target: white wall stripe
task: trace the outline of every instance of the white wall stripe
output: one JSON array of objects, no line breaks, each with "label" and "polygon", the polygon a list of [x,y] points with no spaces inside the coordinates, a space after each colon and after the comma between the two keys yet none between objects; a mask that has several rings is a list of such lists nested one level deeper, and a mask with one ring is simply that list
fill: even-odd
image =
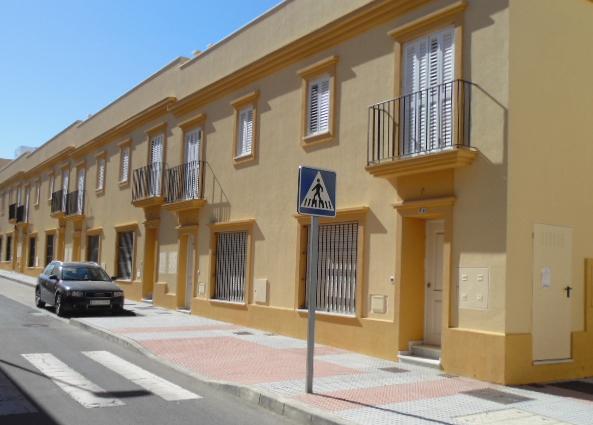
[{"label": "white wall stripe", "polygon": [[107,351],[91,351],[82,353],[107,368],[129,380],[148,391],[168,401],[199,399],[202,397],[184,389],[137,366]]},{"label": "white wall stripe", "polygon": [[30,354],[22,354],[22,356],[48,377],[59,387],[71,397],[85,408],[112,407],[126,405],[121,400],[111,397],[109,393],[83,376],[49,353],[34,353]]}]

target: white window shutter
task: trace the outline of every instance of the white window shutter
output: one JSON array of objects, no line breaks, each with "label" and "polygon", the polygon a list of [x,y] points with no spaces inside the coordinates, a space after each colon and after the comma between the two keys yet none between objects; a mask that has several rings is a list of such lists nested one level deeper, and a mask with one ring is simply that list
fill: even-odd
[{"label": "white window shutter", "polygon": [[329,131],[330,103],[331,93],[329,76],[325,76],[315,81],[309,83],[308,98],[307,135],[312,135]]},{"label": "white window shutter", "polygon": [[127,146],[122,149],[121,154],[120,177],[120,182],[127,182],[129,177],[130,155],[130,148],[131,147]]},{"label": "white window shutter", "polygon": [[156,136],[151,140],[151,163],[153,164],[157,163],[161,163],[163,158],[163,136],[164,135],[160,134]]},{"label": "white window shutter", "polygon": [[106,164],[104,158],[100,158],[98,162],[97,175],[97,184],[96,189],[98,190],[102,190],[104,189],[105,179],[105,168]]},{"label": "white window shutter", "polygon": [[186,146],[185,157],[187,163],[199,161],[200,152],[201,144],[201,136],[202,132],[201,129],[196,129],[186,134]]},{"label": "white window shutter", "polygon": [[329,78],[325,78],[319,82],[319,119],[318,132],[327,132],[329,129],[330,100],[330,84]]},{"label": "white window shutter", "polygon": [[254,109],[251,105],[239,111],[239,127],[237,149],[236,156],[242,156],[252,154],[253,141],[254,119]]},{"label": "white window shutter", "polygon": [[309,90],[309,113],[308,126],[309,124],[308,134],[314,134],[318,132],[319,101],[319,97],[318,95],[319,91],[319,87],[318,83],[311,83]]}]

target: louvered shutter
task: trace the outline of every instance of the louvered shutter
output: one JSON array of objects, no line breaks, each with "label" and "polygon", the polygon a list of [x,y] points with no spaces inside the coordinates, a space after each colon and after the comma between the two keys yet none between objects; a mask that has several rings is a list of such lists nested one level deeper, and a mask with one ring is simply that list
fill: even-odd
[{"label": "louvered shutter", "polygon": [[329,128],[330,102],[331,95],[330,90],[330,76],[326,76],[309,84],[308,97],[308,120],[307,118],[308,127],[307,131],[308,135],[313,135],[319,133],[327,132]]},{"label": "louvered shutter", "polygon": [[454,81],[454,58],[455,56],[454,33],[453,29],[449,29],[442,32],[442,77],[444,85],[444,92],[442,95],[442,133],[441,138],[443,146],[449,146],[453,145],[453,130],[452,126],[453,118],[453,84],[445,84]]},{"label": "louvered shutter", "polygon": [[184,185],[184,190],[186,199],[197,199],[199,192],[200,161],[200,154],[202,134],[202,129],[196,129],[186,134],[185,153],[186,162],[185,169],[186,169]]},{"label": "louvered shutter", "polygon": [[130,148],[131,147],[127,146],[122,149],[121,154],[120,177],[120,182],[127,182],[129,177],[130,155]]},{"label": "louvered shutter", "polygon": [[83,212],[84,204],[84,196],[85,186],[86,172],[85,168],[80,168],[78,172],[78,188],[77,209],[77,213],[81,214]]},{"label": "louvered shutter", "polygon": [[67,199],[67,196],[69,188],[69,175],[70,171],[66,169],[66,170],[63,171],[62,178],[62,198],[61,211],[65,211]]},{"label": "louvered shutter", "polygon": [[97,175],[97,184],[96,189],[98,190],[102,190],[104,189],[105,179],[105,170],[106,162],[104,158],[100,158],[98,162]]},{"label": "louvered shutter", "polygon": [[237,153],[236,153],[238,157],[251,154],[253,145],[254,115],[254,110],[252,106],[248,106],[239,112],[239,139],[237,145]]},{"label": "louvered shutter", "polygon": [[52,173],[49,177],[49,181],[48,200],[50,200],[51,201],[54,190],[55,181],[55,177]]},{"label": "louvered shutter", "polygon": [[151,161],[149,172],[149,188],[152,196],[160,196],[161,192],[162,169],[164,136],[160,133],[151,140]]}]

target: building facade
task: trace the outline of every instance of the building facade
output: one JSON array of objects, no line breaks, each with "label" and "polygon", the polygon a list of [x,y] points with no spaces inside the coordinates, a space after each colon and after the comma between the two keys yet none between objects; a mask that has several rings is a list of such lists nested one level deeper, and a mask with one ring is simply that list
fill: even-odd
[{"label": "building facade", "polygon": [[301,338],[306,337],[306,286],[308,218],[296,215],[297,169],[302,164],[337,171],[337,218],[320,222],[317,341],[389,359],[407,355],[418,343],[440,348],[440,366],[447,372],[503,383],[526,383],[593,375],[593,197],[589,195],[588,173],[593,152],[589,120],[593,106],[593,90],[588,77],[593,60],[585,54],[593,37],[593,4],[586,0],[389,0],[288,0],[194,58],[178,58],[86,121],[77,121],[33,152],[19,157],[0,170],[0,267],[37,276],[51,259],[94,261],[102,265],[132,299],[148,299],[157,305]]}]

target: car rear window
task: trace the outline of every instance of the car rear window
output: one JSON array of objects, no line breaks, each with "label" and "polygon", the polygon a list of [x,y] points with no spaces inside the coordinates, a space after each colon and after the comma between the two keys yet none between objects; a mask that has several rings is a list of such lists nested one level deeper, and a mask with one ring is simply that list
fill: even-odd
[{"label": "car rear window", "polygon": [[67,281],[109,281],[111,280],[107,274],[100,268],[96,267],[84,266],[62,266],[62,280]]}]

